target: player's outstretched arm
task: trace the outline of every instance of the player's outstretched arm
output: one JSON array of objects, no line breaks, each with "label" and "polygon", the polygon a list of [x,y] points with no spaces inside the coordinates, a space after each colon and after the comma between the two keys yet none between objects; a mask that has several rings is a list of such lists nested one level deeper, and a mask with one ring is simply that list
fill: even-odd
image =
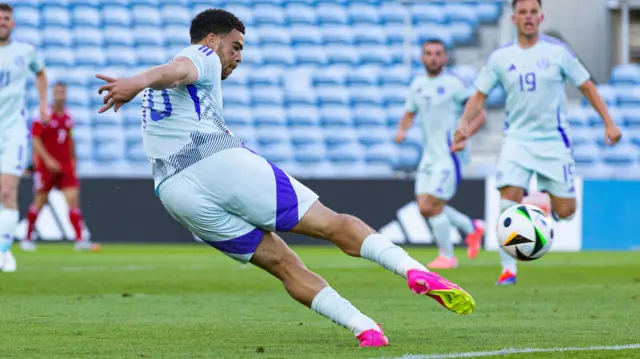
[{"label": "player's outstretched arm", "polygon": [[155,90],[162,90],[167,89],[181,85],[185,85],[195,83],[198,79],[198,72],[195,66],[191,60],[185,57],[180,57],[167,64],[154,67],[137,75],[132,77],[115,79],[105,75],[97,74],[96,77],[108,83],[99,88],[98,93],[107,92],[103,99],[104,106],[97,112],[102,113],[113,107],[115,112],[123,105],[132,100],[135,96],[146,88],[151,88]]},{"label": "player's outstretched arm", "polygon": [[397,133],[395,137],[395,141],[396,143],[400,143],[404,141],[406,137],[406,132],[412,125],[415,119],[415,113],[409,112],[405,112],[405,113],[399,124],[398,132]]},{"label": "player's outstretched arm", "polygon": [[48,86],[48,82],[46,73],[44,69],[42,69],[36,73],[36,85],[39,97],[40,117],[40,121],[43,123],[47,123],[49,120],[49,111],[47,98]]},{"label": "player's outstretched arm", "polygon": [[610,145],[616,144],[621,138],[622,134],[611,117],[605,102],[600,95],[595,85],[591,80],[588,80],[580,86],[579,89],[592,106],[599,114],[605,125],[605,142]]},{"label": "player's outstretched arm", "polygon": [[474,95],[470,97],[467,102],[457,130],[456,130],[452,147],[452,151],[459,151],[463,149],[469,137],[476,133],[485,121],[486,116],[484,113],[484,108],[486,101],[487,95],[480,91],[476,91]]}]

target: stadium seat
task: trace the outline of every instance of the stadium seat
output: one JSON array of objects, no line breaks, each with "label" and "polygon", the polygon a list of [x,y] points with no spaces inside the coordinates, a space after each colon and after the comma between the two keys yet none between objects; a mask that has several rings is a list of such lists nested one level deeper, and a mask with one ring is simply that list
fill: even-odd
[{"label": "stadium seat", "polygon": [[258,26],[270,25],[279,26],[283,26],[286,24],[286,20],[284,12],[281,7],[269,5],[256,5],[253,9],[253,20],[255,25]]},{"label": "stadium seat", "polygon": [[261,67],[251,71],[247,77],[247,82],[250,86],[254,87],[259,86],[282,86],[282,75],[280,68],[265,67]]},{"label": "stadium seat", "polygon": [[[103,24],[106,26],[119,26],[126,27],[130,26],[132,22],[131,15],[129,11],[126,7],[120,6],[108,5],[103,8],[102,12],[103,18]],[[108,36],[108,33],[105,33],[105,36]]]},{"label": "stadium seat", "polygon": [[295,56],[292,49],[287,46],[271,46],[260,49],[263,57],[262,60],[265,65],[286,66],[290,66],[295,64]]},{"label": "stadium seat", "polygon": [[464,3],[457,2],[453,3],[446,3],[444,10],[451,24],[462,23],[475,27],[478,22],[478,15],[475,6],[466,4]]},{"label": "stadium seat", "polygon": [[106,54],[107,56],[107,64],[110,66],[135,66],[137,63],[136,55],[134,50],[128,47],[123,47],[119,46],[117,47],[113,47],[107,48]]},{"label": "stadium seat", "polygon": [[284,95],[285,95],[285,101],[287,105],[293,107],[298,106],[311,105],[315,105],[318,103],[318,99],[316,95],[314,90],[310,88],[309,89],[290,91],[286,91]]},{"label": "stadium seat", "polygon": [[116,113],[112,111],[108,111],[101,114],[94,114],[92,117],[92,124],[95,126],[101,126],[101,127],[105,126],[109,127],[114,126],[121,127],[124,123],[124,118],[123,113],[120,112]]},{"label": "stadium seat", "polygon": [[353,114],[354,122],[355,126],[359,127],[363,126],[368,128],[371,127],[386,127],[387,123],[385,114],[382,108],[373,105],[365,104],[358,106],[353,109]]},{"label": "stadium seat", "polygon": [[[608,106],[618,106],[617,95],[616,90],[611,85],[605,84],[598,84],[597,88],[601,96],[607,105]],[[581,102],[583,106],[587,107],[591,106],[586,98],[583,95],[581,98]]]},{"label": "stadium seat", "polygon": [[[142,124],[142,110],[140,107],[136,107],[132,106],[133,107],[124,106],[121,111],[124,113],[122,114],[123,120],[123,126],[126,128],[136,128],[140,129]],[[141,136],[141,134],[138,135]]]},{"label": "stadium seat", "polygon": [[274,86],[257,86],[252,88],[252,100],[254,105],[259,106],[276,106],[281,107],[284,103],[284,97],[283,92],[280,87]]},{"label": "stadium seat", "polygon": [[610,82],[615,85],[640,85],[640,64],[628,64],[624,65],[619,65],[615,66],[611,72]]},{"label": "stadium seat", "polygon": [[73,43],[71,34],[68,30],[64,28],[54,27],[46,27],[43,31],[43,44],[45,48],[54,47],[62,47],[66,48],[71,47],[72,41]]},{"label": "stadium seat", "polygon": [[143,5],[139,6],[134,6],[131,11],[133,18],[133,22],[135,26],[141,26],[160,27],[163,25],[162,18],[157,6],[146,6]]},{"label": "stadium seat", "polygon": [[[604,147],[601,157],[602,161],[609,166],[624,170],[624,168],[631,166],[635,163],[640,153],[634,146],[628,143],[623,143],[613,147]],[[622,175],[619,170],[617,175]]]},{"label": "stadium seat", "polygon": [[474,38],[474,30],[473,26],[468,23],[460,22],[462,23],[455,23],[451,24],[448,28],[451,38],[455,44],[462,45],[470,44]]},{"label": "stadium seat", "polygon": [[125,142],[122,129],[117,126],[101,126],[97,128],[94,128],[93,135],[93,159],[98,163],[110,163],[122,161],[124,158],[124,148]]},{"label": "stadium seat", "polygon": [[386,87],[382,87],[380,91],[384,102],[386,106],[403,106],[406,100],[408,92],[408,88],[405,86],[388,86]]},{"label": "stadium seat", "polygon": [[91,126],[91,114],[84,104],[81,104],[77,107],[73,106],[69,106],[67,109],[73,121],[75,128],[82,127]]},{"label": "stadium seat", "polygon": [[82,47],[75,49],[75,64],[82,66],[86,66],[99,67],[107,64],[105,53],[101,47]]},{"label": "stadium seat", "polygon": [[132,47],[134,44],[134,39],[131,30],[123,27],[117,26],[113,26],[111,27],[106,27],[103,32],[106,46],[117,46]]},{"label": "stadium seat", "polygon": [[324,133],[320,128],[316,127],[295,127],[290,130],[291,139],[291,143],[295,146],[322,145],[324,142]]},{"label": "stadium seat", "polygon": [[364,87],[356,86],[350,86],[349,89],[351,101],[351,104],[355,106],[381,106],[383,103],[383,99],[378,87],[362,86]]},{"label": "stadium seat", "polygon": [[295,48],[296,54],[295,52],[296,63],[302,66],[309,65],[313,66],[318,67],[328,64],[328,58],[323,48],[319,46],[317,47],[313,46],[299,46]]},{"label": "stadium seat", "polygon": [[67,90],[67,105],[75,107],[84,108],[89,105],[89,97],[86,89],[84,86],[80,86],[68,85]]},{"label": "stadium seat", "polygon": [[173,25],[180,26],[184,26],[191,23],[192,18],[193,18],[189,10],[188,10],[183,6],[170,4],[162,7],[160,11],[160,16],[165,26],[169,26]]},{"label": "stadium seat", "polygon": [[148,26],[135,27],[137,28],[132,29],[135,45],[138,46],[163,47],[165,43],[163,32],[158,31],[158,29],[154,27]]},{"label": "stadium seat", "polygon": [[275,145],[265,146],[260,146],[259,154],[269,161],[279,166],[294,159],[294,151],[289,144],[285,142],[282,142]]},{"label": "stadium seat", "polygon": [[272,145],[281,144],[290,144],[290,135],[285,126],[274,124],[267,124],[261,125],[259,124],[260,116],[256,116],[256,123],[259,127],[256,127],[256,139],[261,148]]},{"label": "stadium seat", "polygon": [[390,143],[391,142],[386,142],[380,144],[374,145],[365,149],[365,153],[364,158],[367,163],[374,164],[382,164],[391,165],[398,157],[397,150],[398,152],[397,146]]},{"label": "stadium seat", "polygon": [[625,126],[624,127],[631,129],[640,129],[640,105],[635,107],[623,107],[619,109],[620,116],[623,118]]},{"label": "stadium seat", "polygon": [[327,157],[332,163],[337,164],[343,163],[344,164],[356,165],[364,160],[364,154],[361,147],[356,143],[351,143],[344,145],[336,146],[327,148]]},{"label": "stadium seat", "polygon": [[306,26],[296,26],[290,27],[290,39],[292,44],[296,46],[313,45],[319,45],[323,43],[322,35],[318,28],[314,26],[304,25]]},{"label": "stadium seat", "polygon": [[266,26],[258,29],[257,31],[260,35],[260,41],[262,46],[287,45],[291,45],[291,37],[290,32],[286,29],[273,26]]},{"label": "stadium seat", "polygon": [[403,24],[408,14],[408,10],[401,3],[395,2],[387,2],[382,4],[379,8],[380,21],[387,26],[391,24]]},{"label": "stadium seat", "polygon": [[315,106],[310,106],[300,105],[296,106],[294,105],[287,109],[287,121],[289,125],[293,128],[298,127],[311,127],[320,126],[320,116],[318,111]]},{"label": "stadium seat", "polygon": [[26,27],[39,28],[41,23],[41,15],[37,8],[29,7],[23,7],[17,7],[14,10],[14,19],[17,25],[17,28]]},{"label": "stadium seat", "polygon": [[74,46],[79,47],[83,47],[87,46],[92,47],[99,47],[103,46],[104,42],[103,36],[101,31],[95,28],[87,26],[73,28],[73,34],[72,32]]},{"label": "stadium seat", "polygon": [[338,86],[345,85],[346,81],[347,74],[349,71],[349,69],[345,67],[338,66],[334,67],[329,67],[321,68],[313,72],[311,76],[312,85],[316,87],[329,86]]},{"label": "stadium seat", "polygon": [[316,8],[316,13],[319,21],[322,26],[329,25],[345,25],[349,23],[349,18],[347,12],[344,7],[334,4],[326,4],[320,3]]},{"label": "stadium seat", "polygon": [[369,24],[376,25],[380,23],[380,17],[379,19],[378,11],[376,7],[368,4],[360,3],[353,3],[348,6],[348,16],[350,21],[354,26],[355,30],[361,27],[360,26]]},{"label": "stadium seat", "polygon": [[249,90],[241,87],[242,88],[231,88],[224,91],[222,95],[225,106],[231,105],[244,106],[249,106],[251,103],[251,98]]},{"label": "stadium seat", "polygon": [[[361,127],[357,129],[357,134],[359,143],[364,146],[371,146],[388,143],[392,140],[391,132],[386,127],[382,126],[375,126],[367,125]],[[357,122],[357,116],[356,119]]]},{"label": "stadium seat", "polygon": [[448,24],[448,19],[447,15],[442,6],[434,4],[417,3],[413,6],[409,10],[415,23]]},{"label": "stadium seat", "polygon": [[346,73],[346,84],[350,86],[376,86],[380,84],[379,74],[380,75],[379,67],[375,66],[364,66],[352,70]]},{"label": "stadium seat", "polygon": [[93,150],[92,135],[93,129],[89,126],[76,126],[73,131],[73,135],[77,158],[81,165],[82,162],[88,162],[93,160]]},{"label": "stadium seat", "polygon": [[[227,125],[231,128],[240,127],[249,127],[254,125],[253,116],[252,110],[248,108],[244,107],[236,106],[232,107],[228,106],[224,108],[224,112],[223,116]],[[231,131],[235,134],[233,130]]]},{"label": "stadium seat", "polygon": [[[181,49],[182,48],[189,46],[190,42],[189,28],[185,26],[176,25],[172,25],[164,28],[164,37],[165,41],[168,46],[175,46]],[[171,52],[171,54],[177,54],[177,52]]]},{"label": "stadium seat", "polygon": [[415,146],[406,144],[402,144],[397,146],[396,157],[392,159],[392,167],[397,170],[408,171],[414,171],[417,167],[420,160],[421,152],[419,148]]},{"label": "stadium seat", "polygon": [[356,132],[353,128],[345,126],[343,127],[334,127],[330,126],[323,129],[324,135],[324,141],[327,147],[344,146],[342,145],[356,144],[358,140]]},{"label": "stadium seat", "polygon": [[323,86],[325,87],[320,87],[316,90],[316,94],[318,98],[318,102],[323,106],[332,105],[341,105],[345,106],[350,105],[351,101],[348,90],[341,86]]},{"label": "stadium seat", "polygon": [[635,107],[636,106],[640,106],[640,86],[634,85],[616,85],[615,89],[618,105],[622,108],[629,106]]},{"label": "stadium seat", "polygon": [[333,127],[353,127],[353,121],[349,107],[343,106],[329,106],[325,107],[322,107],[320,111],[320,122],[322,126]]},{"label": "stadium seat", "polygon": [[353,44],[354,40],[354,36],[352,28],[347,26],[335,25],[321,26],[322,38],[325,45],[349,45]]},{"label": "stadium seat", "polygon": [[92,27],[96,28],[102,25],[102,21],[101,16],[99,11],[96,7],[80,6],[74,6],[72,14],[73,23],[75,27],[81,26]]},{"label": "stadium seat", "polygon": [[405,112],[404,107],[401,103],[400,105],[391,106],[387,107],[386,113],[386,117],[387,121],[389,127],[395,129],[398,125]]},{"label": "stadium seat", "polygon": [[34,28],[28,27],[21,27],[15,29],[12,34],[13,38],[20,42],[24,42],[29,44],[37,48],[41,47],[42,41],[41,36],[41,32]]},{"label": "stadium seat", "polygon": [[314,164],[318,164],[326,159],[326,151],[325,146],[321,145],[313,144],[314,145],[301,146],[297,147],[294,156],[295,160],[302,163]]},{"label": "stadium seat", "polygon": [[[268,105],[262,105],[262,106],[254,108],[254,122],[257,127],[272,126],[278,126],[282,128],[286,128],[287,123],[287,119],[285,111],[280,106]],[[260,130],[261,133],[268,132],[270,131],[266,130]],[[286,132],[286,129],[281,131]]]},{"label": "stadium seat", "polygon": [[[315,25],[319,22],[315,12],[313,7],[308,6],[301,4],[288,4],[285,9],[286,18],[289,24],[294,25]],[[295,33],[295,29],[294,31],[292,27],[292,33]]]},{"label": "stadium seat", "polygon": [[335,46],[331,47],[326,47],[325,49],[327,56],[328,61],[330,65],[347,65],[354,66],[360,64],[360,60],[359,53],[355,51],[355,48],[350,46]]},{"label": "stadium seat", "polygon": [[146,163],[149,161],[146,155],[143,145],[142,139],[140,135],[139,131],[132,130],[127,132],[124,143],[125,149],[125,159],[132,163]]},{"label": "stadium seat", "polygon": [[70,26],[71,22],[71,17],[66,7],[45,5],[42,9],[43,19],[45,26],[56,27],[54,26],[62,27],[66,28]]},{"label": "stadium seat", "polygon": [[67,67],[75,65],[75,57],[73,52],[67,51],[63,51],[59,48],[52,48],[47,49],[42,52],[44,61],[47,66],[56,66]]}]

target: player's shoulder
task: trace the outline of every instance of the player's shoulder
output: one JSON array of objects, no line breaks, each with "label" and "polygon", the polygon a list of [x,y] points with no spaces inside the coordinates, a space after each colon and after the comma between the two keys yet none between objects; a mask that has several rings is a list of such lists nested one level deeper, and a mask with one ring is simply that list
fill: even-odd
[{"label": "player's shoulder", "polygon": [[424,84],[427,79],[426,75],[422,74],[420,74],[413,76],[410,86],[412,90],[420,87]]},{"label": "player's shoulder", "polygon": [[218,57],[214,50],[206,46],[202,45],[196,45],[191,45],[183,49],[174,56],[174,59],[182,56],[182,57],[186,56],[187,57],[192,57],[192,56],[205,58],[218,59]]},{"label": "player's shoulder", "polygon": [[36,47],[28,43],[17,40],[12,40],[11,42],[11,46],[10,50],[13,52],[26,53],[31,53],[36,51]]},{"label": "player's shoulder", "polygon": [[489,55],[488,60],[489,62],[494,61],[498,61],[501,59],[506,58],[512,56],[513,52],[517,50],[517,45],[515,41],[512,41],[504,44],[493,50],[493,52]]},{"label": "player's shoulder", "polygon": [[446,69],[443,74],[448,82],[454,85],[460,85],[465,87],[469,85],[459,74],[455,72],[455,70],[450,69]]},{"label": "player's shoulder", "polygon": [[547,53],[551,51],[556,54],[565,55],[569,55],[572,57],[576,57],[575,52],[564,42],[554,37],[546,35],[540,35],[541,51]]}]

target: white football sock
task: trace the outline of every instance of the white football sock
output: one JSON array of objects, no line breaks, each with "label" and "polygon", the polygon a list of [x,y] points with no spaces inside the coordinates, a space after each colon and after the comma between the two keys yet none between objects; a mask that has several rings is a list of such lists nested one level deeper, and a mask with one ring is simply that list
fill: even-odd
[{"label": "white football sock", "polygon": [[428,271],[424,265],[410,257],[406,251],[400,247],[394,244],[389,240],[380,234],[375,233],[368,236],[364,241],[360,250],[361,257],[370,260],[395,273],[407,279],[407,272],[412,269],[418,269],[424,271]]},{"label": "white football sock", "polygon": [[375,321],[363,314],[348,301],[342,297],[331,287],[327,286],[320,291],[313,299],[311,307],[314,311],[322,315],[336,323],[350,330],[357,336],[367,330],[373,329],[378,330],[378,326]]},{"label": "white football sock", "polygon": [[475,228],[472,219],[466,215],[460,212],[454,208],[450,206],[445,206],[444,212],[448,217],[452,225],[460,230],[465,234],[469,234],[474,232]]},{"label": "white football sock", "polygon": [[428,218],[428,222],[432,230],[435,241],[439,249],[441,255],[450,259],[454,259],[454,248],[453,244],[450,239],[451,229],[451,224],[447,215],[443,212],[439,214]]},{"label": "white football sock", "polygon": [[18,210],[12,209],[8,209],[2,208],[0,211],[0,253],[6,253],[10,249],[14,239],[15,234],[15,230],[19,220],[19,214]]},{"label": "white football sock", "polygon": [[[501,246],[499,250],[503,272],[508,271],[514,274],[518,273],[517,272],[517,267],[516,260],[508,254]],[[511,200],[500,199],[500,213],[502,213],[513,206],[520,204]]]}]

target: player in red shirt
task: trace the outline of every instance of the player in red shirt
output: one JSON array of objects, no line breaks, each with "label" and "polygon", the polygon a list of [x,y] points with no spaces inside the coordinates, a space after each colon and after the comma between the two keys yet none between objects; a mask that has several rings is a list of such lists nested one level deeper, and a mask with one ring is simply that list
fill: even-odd
[{"label": "player in red shirt", "polygon": [[69,207],[69,218],[75,232],[75,248],[79,250],[96,250],[98,246],[82,238],[83,218],[79,205],[79,182],[75,172],[76,162],[75,146],[72,136],[73,121],[65,110],[66,96],[66,87],[65,83],[57,82],[53,90],[53,101],[50,120],[46,122],[34,121],[32,128],[32,139],[34,163],[34,200],[27,215],[28,225],[27,234],[22,244],[23,250],[34,250],[35,246],[32,240],[32,234],[39,212],[47,202],[49,193],[54,187],[60,189],[64,194]]}]

